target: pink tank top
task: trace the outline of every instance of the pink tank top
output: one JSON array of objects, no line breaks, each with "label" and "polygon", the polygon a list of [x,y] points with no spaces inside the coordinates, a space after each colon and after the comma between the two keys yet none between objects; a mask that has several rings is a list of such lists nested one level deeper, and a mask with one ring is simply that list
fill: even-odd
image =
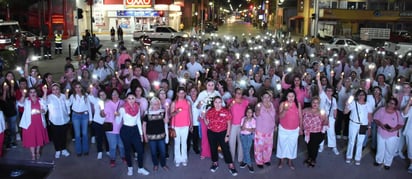
[{"label": "pink tank top", "polygon": [[280,125],[284,128],[289,130],[293,130],[299,127],[299,116],[298,109],[295,103],[292,103],[292,107],[291,105],[283,117],[284,118],[280,118]]},{"label": "pink tank top", "polygon": [[175,103],[175,110],[180,112],[175,115],[171,122],[172,122],[171,125],[177,127],[185,127],[190,125],[190,115],[189,110],[191,110],[191,108],[189,105],[188,101],[185,99],[183,100],[176,100]]}]

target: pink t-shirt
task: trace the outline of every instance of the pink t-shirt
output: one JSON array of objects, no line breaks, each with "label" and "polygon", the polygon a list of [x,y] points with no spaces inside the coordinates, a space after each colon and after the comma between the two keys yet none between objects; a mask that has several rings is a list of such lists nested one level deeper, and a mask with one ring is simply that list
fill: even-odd
[{"label": "pink t-shirt", "polygon": [[[374,114],[373,119],[379,121],[384,125],[387,124],[391,127],[393,128],[397,126],[398,125],[404,125],[404,121],[399,111],[397,110],[396,112],[392,113],[390,113],[386,112],[385,107],[382,107]],[[397,136],[398,132],[399,131],[390,132],[381,128],[382,127],[378,127],[378,133],[381,137],[386,139],[388,138]]]},{"label": "pink t-shirt", "polygon": [[[246,120],[246,117],[243,117],[241,120],[241,126],[245,125],[244,126],[244,127],[249,129],[252,128],[256,128],[256,121],[254,117],[253,116],[250,120]],[[253,133],[247,130],[242,130],[241,129],[240,134],[247,135],[251,134]]]},{"label": "pink t-shirt", "polygon": [[232,114],[232,125],[239,125],[241,124],[241,120],[244,115],[245,115],[245,111],[248,105],[249,105],[249,101],[244,99],[242,99],[240,103],[234,102],[236,103],[233,103],[234,99],[233,98],[229,100],[228,101],[228,105],[231,106],[230,110]]},{"label": "pink t-shirt", "polygon": [[191,110],[191,107],[186,99],[182,99],[184,100],[176,100],[175,103],[175,111],[180,111],[173,117],[171,125],[175,127],[186,127],[190,125],[190,115],[189,110]]},{"label": "pink t-shirt", "polygon": [[294,130],[299,127],[299,114],[298,109],[295,103],[292,103],[292,104],[286,112],[282,119],[281,117],[279,120],[280,125],[284,128],[290,130]]}]

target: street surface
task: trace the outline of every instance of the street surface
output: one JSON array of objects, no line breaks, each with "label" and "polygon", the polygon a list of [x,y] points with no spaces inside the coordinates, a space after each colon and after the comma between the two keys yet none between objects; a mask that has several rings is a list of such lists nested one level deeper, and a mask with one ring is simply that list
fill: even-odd
[{"label": "street surface", "polygon": [[[154,173],[150,155],[150,151],[147,145],[145,148],[144,166],[151,172],[149,176],[144,176],[137,174],[137,162],[132,163],[135,167],[134,176],[130,177],[126,176],[127,170],[126,165],[122,163],[120,158],[117,158],[116,167],[110,169],[109,162],[109,158],[105,155],[101,161],[96,159],[97,154],[95,144],[91,144],[90,154],[87,156],[78,157],[74,155],[74,143],[70,141],[68,148],[72,155],[66,158],[55,159],[54,156],[55,151],[51,143],[47,145],[43,148],[42,155],[38,162],[55,162],[55,169],[50,173],[49,179],[87,179],[135,178],[171,179],[184,178],[196,179],[219,178],[232,178],[223,159],[219,159],[220,168],[214,173],[210,172],[209,168],[211,164],[211,159],[200,160],[200,156],[196,154],[191,150],[189,153],[189,161],[187,167],[175,167],[173,160],[173,146],[169,147],[169,151],[170,157],[167,161],[170,171],[165,171],[161,169]],[[319,153],[316,168],[308,168],[302,163],[306,157],[306,146],[302,137],[299,139],[298,156],[293,162],[297,170],[292,170],[285,164],[282,169],[277,168],[278,159],[275,158],[275,154],[272,155],[272,165],[261,170],[255,166],[255,174],[250,174],[248,170],[239,168],[239,163],[234,159],[236,167],[239,173],[238,178],[257,178],[261,179],[270,178],[286,178],[291,179],[304,178],[308,179],[315,178],[341,178],[350,179],[367,178],[382,179],[387,178],[402,179],[411,178],[411,174],[407,173],[408,162],[395,156],[392,166],[389,170],[385,170],[381,167],[373,167],[374,153],[367,148],[363,151],[363,156],[360,166],[355,166],[354,163],[346,164],[344,158],[346,150],[346,143],[343,139],[338,140],[338,148],[341,154],[337,156],[326,146],[324,151]],[[63,74],[64,59],[68,54],[68,44],[72,44],[72,53],[76,47],[77,40],[75,36],[63,42],[63,55],[53,55],[53,60],[41,60],[33,62],[31,64],[39,66],[41,73],[51,72],[56,80]],[[249,24],[235,23],[233,24],[226,24],[219,27],[219,35],[227,34],[241,36],[242,33],[255,35],[260,32]],[[17,148],[7,150],[3,159],[12,160],[27,160],[31,158],[29,150],[22,147],[20,141]],[[107,34],[99,36],[103,45],[101,52],[106,48],[110,48],[115,47]],[[126,46],[130,48],[132,43],[130,34],[124,36]]]}]

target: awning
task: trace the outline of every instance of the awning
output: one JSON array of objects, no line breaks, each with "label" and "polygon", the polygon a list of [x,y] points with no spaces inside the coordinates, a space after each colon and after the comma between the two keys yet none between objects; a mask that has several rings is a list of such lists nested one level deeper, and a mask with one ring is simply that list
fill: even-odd
[{"label": "awning", "polygon": [[300,19],[304,19],[304,17],[302,16],[292,16],[294,17],[290,17],[289,20],[295,20]]}]

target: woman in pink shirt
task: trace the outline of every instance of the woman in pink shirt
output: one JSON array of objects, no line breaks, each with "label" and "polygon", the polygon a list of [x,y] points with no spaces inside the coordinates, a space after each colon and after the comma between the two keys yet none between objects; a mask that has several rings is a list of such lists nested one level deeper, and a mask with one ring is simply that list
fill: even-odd
[{"label": "woman in pink shirt", "polygon": [[110,100],[105,101],[104,111],[102,111],[102,116],[105,116],[105,122],[112,122],[113,124],[113,130],[111,131],[107,131],[106,133],[107,141],[108,139],[110,158],[110,167],[115,167],[116,149],[118,146],[120,153],[121,158],[122,156],[123,161],[125,161],[125,155],[124,146],[119,134],[119,133],[121,126],[121,122],[120,124],[115,122],[115,118],[117,117],[118,111],[120,108],[124,103],[124,101],[119,98],[119,94],[120,94],[119,90],[115,88],[113,88],[109,94],[109,98]]},{"label": "woman in pink shirt", "polygon": [[187,166],[188,159],[187,156],[187,141],[189,130],[192,130],[192,124],[191,120],[192,116],[191,109],[191,104],[186,98],[186,93],[184,87],[179,87],[176,96],[177,96],[176,100],[172,102],[171,106],[170,111],[172,118],[171,124],[172,128],[174,128],[176,132],[176,136],[174,142],[174,151],[175,161],[176,167],[179,167],[181,163],[183,166]]},{"label": "woman in pink shirt", "polygon": [[[401,115],[399,110],[397,110],[398,102],[397,98],[392,98],[387,101],[386,107],[382,107],[375,112],[373,118],[376,123],[378,127],[377,142],[377,150],[374,165],[379,166],[383,164],[385,169],[389,170],[396,152],[398,144],[399,138],[398,134],[400,129],[404,126],[404,121]],[[411,99],[406,106],[410,106],[412,103]]]},{"label": "woman in pink shirt", "polygon": [[296,93],[291,89],[290,89],[285,92],[286,95],[282,101],[279,107],[280,112],[279,113],[279,128],[277,146],[277,152],[276,156],[280,159],[279,163],[278,168],[283,168],[283,162],[285,158],[289,159],[288,164],[293,171],[295,168],[291,160],[297,158],[297,146],[299,134],[302,133],[302,119],[301,106],[298,102],[296,97]]},{"label": "woman in pink shirt", "polygon": [[306,89],[302,84],[302,80],[300,76],[296,75],[295,74],[293,78],[293,82],[291,85],[286,83],[285,80],[286,74],[284,74],[282,78],[282,84],[281,82],[282,89],[291,89],[295,92],[298,103],[302,106],[304,105],[304,98],[308,98],[309,96],[309,90]]},{"label": "woman in pink shirt", "polygon": [[247,164],[243,162],[243,155],[241,142],[240,138],[241,120],[244,116],[243,111],[245,111],[249,104],[249,101],[248,101],[242,97],[242,93],[243,93],[241,88],[236,88],[235,91],[235,97],[231,99],[228,100],[228,105],[232,115],[231,129],[229,139],[229,146],[232,157],[232,159],[235,159],[236,147],[236,142],[238,143],[237,147],[238,155],[238,163],[239,161],[241,167],[245,167],[246,165]]},{"label": "woman in pink shirt", "polygon": [[310,108],[306,108],[302,111],[303,121],[303,126],[305,138],[305,142],[307,143],[308,157],[305,161],[305,164],[309,167],[314,167],[316,163],[316,159],[318,154],[319,145],[323,140],[325,135],[323,131],[322,132],[323,126],[328,126],[326,119],[325,110],[321,110],[320,107],[320,98],[318,97],[314,97],[311,102],[311,106]]}]

